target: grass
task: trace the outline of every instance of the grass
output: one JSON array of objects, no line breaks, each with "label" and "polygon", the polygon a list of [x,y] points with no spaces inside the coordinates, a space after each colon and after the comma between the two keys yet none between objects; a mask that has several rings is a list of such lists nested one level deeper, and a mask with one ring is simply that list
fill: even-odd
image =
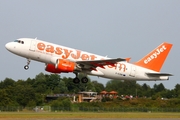
[{"label": "grass", "polygon": [[110,112],[103,112],[99,113],[87,112],[1,112],[0,115],[0,119],[17,118],[42,118],[40,119],[45,118],[180,118],[180,113],[138,113],[140,112],[131,113],[115,112],[116,113]]}]

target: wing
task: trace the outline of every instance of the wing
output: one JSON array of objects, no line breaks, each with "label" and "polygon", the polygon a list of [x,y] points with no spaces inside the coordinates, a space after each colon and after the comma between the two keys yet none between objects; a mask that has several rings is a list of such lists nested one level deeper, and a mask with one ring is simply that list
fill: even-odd
[{"label": "wing", "polygon": [[172,74],[166,73],[146,73],[148,76],[153,77],[168,76],[174,76]]},{"label": "wing", "polygon": [[115,66],[115,63],[122,61],[126,61],[127,59],[118,58],[116,59],[110,59],[100,60],[96,60],[82,61],[76,61],[76,62],[79,66],[81,69],[86,70],[96,70],[96,67],[99,67],[104,68],[105,65],[108,65]]}]

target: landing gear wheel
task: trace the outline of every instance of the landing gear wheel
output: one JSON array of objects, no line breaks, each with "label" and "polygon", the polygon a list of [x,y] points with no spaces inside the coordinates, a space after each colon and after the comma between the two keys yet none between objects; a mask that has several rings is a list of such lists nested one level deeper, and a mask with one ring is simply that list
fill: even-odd
[{"label": "landing gear wheel", "polygon": [[83,77],[81,80],[82,83],[87,83],[88,82],[88,78],[87,77]]},{"label": "landing gear wheel", "polygon": [[25,70],[28,70],[29,68],[28,64],[27,66],[26,64],[24,67]]},{"label": "landing gear wheel", "polygon": [[80,83],[80,82],[79,78],[75,77],[73,80],[74,83],[76,84]]},{"label": "landing gear wheel", "polygon": [[24,69],[27,70],[29,69],[29,65],[31,61],[30,59],[27,59],[27,65],[24,66]]}]

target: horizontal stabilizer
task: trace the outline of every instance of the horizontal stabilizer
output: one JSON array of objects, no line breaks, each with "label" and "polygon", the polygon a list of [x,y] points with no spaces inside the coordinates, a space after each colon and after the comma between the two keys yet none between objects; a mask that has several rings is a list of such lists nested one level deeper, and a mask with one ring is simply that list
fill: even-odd
[{"label": "horizontal stabilizer", "polygon": [[166,73],[146,73],[147,75],[151,77],[155,77],[168,76],[174,76],[172,74]]}]

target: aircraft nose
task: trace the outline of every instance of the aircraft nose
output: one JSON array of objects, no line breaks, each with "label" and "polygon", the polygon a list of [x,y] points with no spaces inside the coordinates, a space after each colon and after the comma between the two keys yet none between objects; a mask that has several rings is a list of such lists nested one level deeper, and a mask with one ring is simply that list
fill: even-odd
[{"label": "aircraft nose", "polygon": [[9,50],[10,45],[8,42],[5,46],[7,50],[8,48]]},{"label": "aircraft nose", "polygon": [[13,46],[12,47],[12,43],[8,43],[5,45],[6,49],[10,51],[11,50]]}]

